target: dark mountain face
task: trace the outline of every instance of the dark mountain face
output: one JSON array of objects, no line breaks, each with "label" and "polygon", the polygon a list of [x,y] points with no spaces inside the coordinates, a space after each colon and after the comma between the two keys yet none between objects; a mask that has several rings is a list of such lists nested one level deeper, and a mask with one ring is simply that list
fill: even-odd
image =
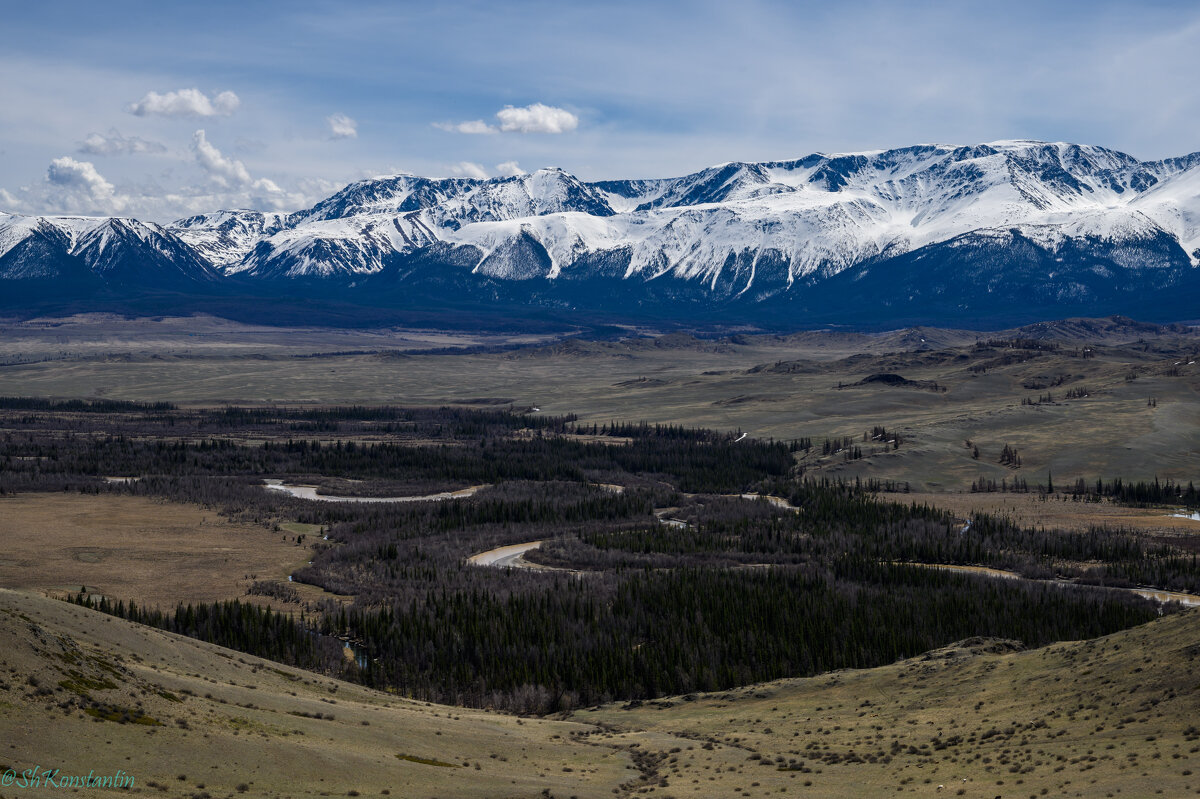
[{"label": "dark mountain face", "polygon": [[967,234],[899,256],[858,265],[812,287],[807,304],[813,314],[831,318],[827,309],[847,298],[871,308],[867,313],[881,320],[926,320],[931,324],[965,324],[978,321],[986,325],[1059,317],[1084,310],[1093,315],[1127,313],[1155,319],[1182,319],[1197,316],[1194,304],[1200,297],[1200,274],[1177,242],[1166,234],[1122,243],[1118,248],[1096,237],[1064,240],[1058,249],[1050,249],[1015,230]]},{"label": "dark mountain face", "polygon": [[29,233],[0,257],[0,280],[27,283],[39,282],[68,283],[83,280],[92,277],[87,267],[81,260],[70,254],[71,244],[69,237],[64,232],[44,221],[39,221]]},{"label": "dark mountain face", "polygon": [[127,288],[168,288],[185,290],[218,282],[220,277],[194,250],[172,234],[149,226],[134,227],[123,220],[113,219],[89,232],[78,241],[73,253],[93,274],[99,276],[107,286]]}]

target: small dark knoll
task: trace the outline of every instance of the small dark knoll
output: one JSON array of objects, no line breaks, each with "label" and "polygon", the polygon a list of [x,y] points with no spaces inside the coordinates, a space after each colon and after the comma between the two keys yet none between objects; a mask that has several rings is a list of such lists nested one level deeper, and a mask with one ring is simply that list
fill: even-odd
[{"label": "small dark knoll", "polygon": [[937,392],[945,392],[947,388],[934,381],[910,380],[898,374],[892,373],[877,373],[868,376],[855,383],[849,384],[839,384],[839,388],[865,387],[876,386],[912,388]]}]

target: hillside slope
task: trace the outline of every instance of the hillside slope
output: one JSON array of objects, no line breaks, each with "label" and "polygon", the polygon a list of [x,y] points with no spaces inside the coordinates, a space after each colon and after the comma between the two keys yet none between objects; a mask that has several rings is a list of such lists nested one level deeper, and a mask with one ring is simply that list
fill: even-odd
[{"label": "hillside slope", "polygon": [[[0,589],[0,739],[9,742],[0,766],[59,768],[65,773],[132,774],[138,788],[161,796],[230,795],[243,786],[253,796],[378,795],[408,796],[745,796],[810,795],[827,797],[902,794],[987,797],[1149,795],[1181,796],[1200,791],[1196,767],[1200,743],[1194,716],[1195,662],[1200,653],[1200,615],[1184,612],[1097,641],[1066,643],[1026,653],[1010,642],[970,641],[883,668],[769,683],[734,691],[583,711],[569,721],[529,719],[407,701],[115,619],[33,594]],[[99,716],[139,710],[162,725],[103,720],[86,714],[79,693],[89,694]]]},{"label": "hillside slope", "polygon": [[[611,796],[611,789],[636,773],[622,754],[577,743],[568,736],[582,725],[552,721],[530,720],[408,701],[125,621],[41,596],[0,589],[0,739],[9,744],[0,755],[0,769],[61,768],[63,774],[114,774],[118,768],[135,777],[137,787],[162,796],[230,795],[246,784],[250,796],[380,795],[386,789],[392,796],[534,796],[547,787],[556,795]],[[160,724],[110,722],[85,714],[92,701],[117,714],[139,710]]]}]

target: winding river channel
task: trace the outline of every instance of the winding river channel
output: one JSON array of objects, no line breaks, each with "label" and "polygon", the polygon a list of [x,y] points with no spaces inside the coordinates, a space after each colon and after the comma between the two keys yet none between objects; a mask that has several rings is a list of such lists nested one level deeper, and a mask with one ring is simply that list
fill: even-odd
[{"label": "winding river channel", "polygon": [[[417,496],[375,497],[355,497],[319,494],[317,486],[289,484],[277,479],[266,479],[264,487],[269,490],[280,491],[298,498],[326,502],[361,503],[388,503],[450,500],[471,497],[487,485],[475,486],[453,491]],[[571,570],[543,566],[524,560],[524,554],[541,546],[543,541],[539,540],[495,548],[468,557],[467,562],[472,565],[499,568],[521,568],[542,570],[567,571]],[[1024,580],[1076,587],[1081,584],[1060,580],[1033,580],[1009,571],[984,567],[935,564],[912,564],[925,567],[1004,579]],[[1177,592],[1145,588],[1110,588],[1109,590],[1127,591],[1161,603],[1176,602],[1188,607],[1200,607],[1200,596]],[[742,493],[741,498],[751,500],[763,499],[777,507],[796,511],[800,510],[780,497]],[[687,523],[681,520],[660,517],[659,522],[669,526],[687,527]],[[1200,513],[1181,512],[1173,515],[1200,521]],[[615,493],[623,492],[624,487],[608,484],[598,485]],[[107,478],[113,481],[123,481],[137,478]]]},{"label": "winding river channel", "polygon": [[264,487],[269,490],[281,491],[298,498],[326,502],[357,503],[393,503],[450,500],[470,497],[487,486],[483,485],[470,487],[454,491],[416,496],[376,497],[355,497],[320,494],[317,486],[289,484],[277,479],[266,479]]}]

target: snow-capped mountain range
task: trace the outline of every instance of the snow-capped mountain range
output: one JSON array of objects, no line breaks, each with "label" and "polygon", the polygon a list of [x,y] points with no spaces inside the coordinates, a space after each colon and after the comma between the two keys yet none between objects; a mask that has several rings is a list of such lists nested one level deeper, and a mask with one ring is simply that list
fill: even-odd
[{"label": "snow-capped mountain range", "polygon": [[163,226],[126,219],[0,215],[0,281],[24,296],[42,296],[68,286],[111,295],[142,289],[256,295],[278,291],[393,307],[534,306],[628,316],[660,315],[825,321],[829,318],[987,317],[1004,311],[1127,312],[1134,309],[1200,306],[1200,154],[1148,162],[1103,147],[1028,141],[1005,141],[966,147],[926,145],[866,153],[809,156],[793,161],[721,164],[680,178],[584,182],[558,168],[490,180],[393,176],[355,182],[312,207],[290,214],[220,210]]}]

